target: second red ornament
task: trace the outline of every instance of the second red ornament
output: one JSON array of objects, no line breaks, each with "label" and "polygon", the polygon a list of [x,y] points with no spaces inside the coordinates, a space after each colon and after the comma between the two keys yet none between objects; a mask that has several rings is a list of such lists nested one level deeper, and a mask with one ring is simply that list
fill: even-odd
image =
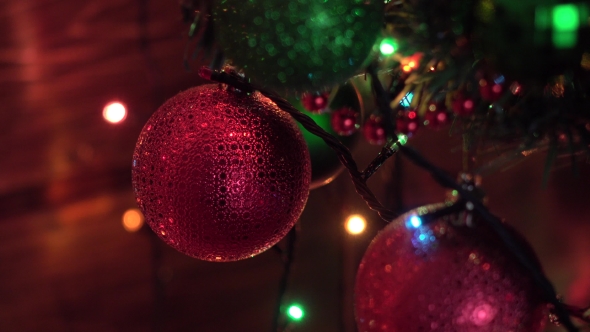
[{"label": "second red ornament", "polygon": [[[440,218],[426,225],[421,215],[441,209],[443,204],[422,207],[407,213],[394,220],[373,240],[363,258],[358,271],[355,289],[356,319],[360,331],[402,331],[406,332],[433,331],[453,332],[457,331],[474,332],[512,331],[517,332],[540,332],[543,326],[545,304],[531,277],[492,231],[480,223],[473,227],[462,225],[463,220],[458,213]],[[520,238],[513,230],[514,238]]]}]

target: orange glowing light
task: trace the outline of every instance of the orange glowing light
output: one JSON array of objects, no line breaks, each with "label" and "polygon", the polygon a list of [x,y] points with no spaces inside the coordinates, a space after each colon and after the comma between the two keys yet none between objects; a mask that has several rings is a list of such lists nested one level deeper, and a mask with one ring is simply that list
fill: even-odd
[{"label": "orange glowing light", "polygon": [[141,229],[144,223],[144,217],[142,213],[139,209],[128,209],[123,215],[122,220],[123,226],[127,232],[136,232]]},{"label": "orange glowing light", "polygon": [[408,63],[408,66],[412,68],[415,68],[416,66],[416,62],[414,61],[412,61]]},{"label": "orange glowing light", "polygon": [[408,65],[404,65],[406,66],[403,66],[402,70],[405,72],[410,72],[412,69],[413,68]]},{"label": "orange glowing light", "polygon": [[352,215],[347,218],[345,226],[348,233],[352,235],[357,235],[363,233],[366,227],[366,221],[364,217],[360,215],[354,214],[356,215]]},{"label": "orange glowing light", "polygon": [[126,108],[122,103],[118,102],[109,102],[103,109],[103,117],[106,121],[114,124],[122,122],[127,116],[127,112]]}]

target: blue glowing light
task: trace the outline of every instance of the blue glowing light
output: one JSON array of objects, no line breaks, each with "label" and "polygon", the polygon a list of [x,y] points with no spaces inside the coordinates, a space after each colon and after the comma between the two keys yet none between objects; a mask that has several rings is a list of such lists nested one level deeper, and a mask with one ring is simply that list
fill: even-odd
[{"label": "blue glowing light", "polygon": [[429,252],[435,249],[437,245],[436,237],[434,235],[433,231],[429,228],[425,226],[418,227],[413,230],[413,234],[411,240],[412,246],[416,249],[424,253]]},{"label": "blue glowing light", "polygon": [[422,225],[422,221],[419,217],[414,215],[410,217],[409,222],[412,227],[417,228],[421,226]]},{"label": "blue glowing light", "polygon": [[505,81],[505,77],[501,75],[502,76],[497,77],[494,81],[495,84],[503,84]]},{"label": "blue glowing light", "polygon": [[426,253],[436,249],[438,245],[437,244],[437,240],[434,235],[434,231],[425,226],[422,227],[415,229],[411,239],[412,246],[416,249],[423,253]]},{"label": "blue glowing light", "polygon": [[400,103],[401,106],[406,107],[410,107],[412,101],[414,96],[413,92],[409,92],[403,97]]}]

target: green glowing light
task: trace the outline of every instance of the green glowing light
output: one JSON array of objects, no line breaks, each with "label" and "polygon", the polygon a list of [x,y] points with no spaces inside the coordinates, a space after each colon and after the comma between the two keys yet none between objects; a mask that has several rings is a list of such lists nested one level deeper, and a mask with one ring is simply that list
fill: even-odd
[{"label": "green glowing light", "polygon": [[398,47],[398,46],[394,39],[390,38],[386,38],[381,41],[380,46],[380,52],[384,55],[390,55],[394,53]]},{"label": "green glowing light", "polygon": [[552,35],[553,43],[556,48],[573,48],[577,43],[577,33],[580,23],[580,15],[578,7],[573,4],[564,4],[553,7],[552,16],[553,33]]},{"label": "green glowing light", "polygon": [[538,44],[542,44],[546,43],[546,37],[543,37],[546,30],[551,30],[551,37],[554,48],[563,49],[572,48],[576,46],[578,42],[578,36],[580,27],[588,16],[588,6],[584,4],[562,4],[549,7],[547,6],[540,6],[536,8],[535,17],[535,27],[538,32],[535,38]]},{"label": "green glowing light", "polygon": [[575,32],[567,31],[559,32],[561,31],[554,31],[552,35],[552,40],[555,47],[559,49],[572,48],[576,46],[577,42],[577,35]]},{"label": "green glowing light", "polygon": [[536,8],[535,17],[535,25],[537,30],[544,30],[549,28],[550,26],[550,18],[551,16],[548,8],[543,6],[541,7]]},{"label": "green glowing light", "polygon": [[287,314],[289,317],[289,318],[297,321],[301,320],[304,316],[304,312],[300,305],[292,304],[287,310]]},{"label": "green glowing light", "polygon": [[580,15],[579,10],[577,6],[573,4],[565,4],[561,5],[558,5],[553,8],[552,18],[554,31],[574,31],[578,29],[580,24]]},{"label": "green glowing light", "polygon": [[398,140],[400,144],[404,145],[406,144],[408,140],[408,136],[407,136],[403,134],[399,134],[398,136]]}]

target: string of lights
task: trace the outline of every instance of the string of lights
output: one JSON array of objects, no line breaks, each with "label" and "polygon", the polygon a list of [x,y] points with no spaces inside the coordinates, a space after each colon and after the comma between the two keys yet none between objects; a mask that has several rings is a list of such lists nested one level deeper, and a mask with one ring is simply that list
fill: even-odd
[{"label": "string of lights", "polygon": [[[504,244],[515,256],[518,260],[531,274],[534,280],[543,291],[547,301],[554,306],[554,312],[560,323],[570,332],[579,331],[570,318],[570,312],[566,306],[560,302],[553,286],[544,274],[537,266],[504,226],[499,218],[492,214],[474,194],[457,183],[454,179],[439,168],[435,166],[412,148],[404,146],[406,138],[399,138],[393,143],[389,143],[390,147],[396,146],[393,153],[381,153],[372,164],[381,165],[385,155],[392,155],[399,150],[409,159],[418,166],[428,171],[431,175],[441,186],[456,190],[461,198],[465,203],[465,209],[476,212],[502,240]],[[397,214],[382,205],[366,185],[366,179],[375,172],[360,172],[349,150],[334,137],[315,124],[313,120],[300,112],[292,106],[283,98],[274,92],[250,83],[235,73],[222,71],[218,72],[203,67],[199,71],[200,77],[228,85],[244,93],[251,93],[258,91],[273,101],[282,109],[290,114],[310,132],[322,138],[337,154],[341,162],[348,170],[357,191],[366,202],[368,206],[379,214],[381,218],[389,223]],[[390,110],[388,99],[384,90],[376,78],[375,72],[369,69],[369,73],[373,75],[373,87],[379,101],[381,99],[380,106]],[[445,212],[455,211],[457,205]]]}]

